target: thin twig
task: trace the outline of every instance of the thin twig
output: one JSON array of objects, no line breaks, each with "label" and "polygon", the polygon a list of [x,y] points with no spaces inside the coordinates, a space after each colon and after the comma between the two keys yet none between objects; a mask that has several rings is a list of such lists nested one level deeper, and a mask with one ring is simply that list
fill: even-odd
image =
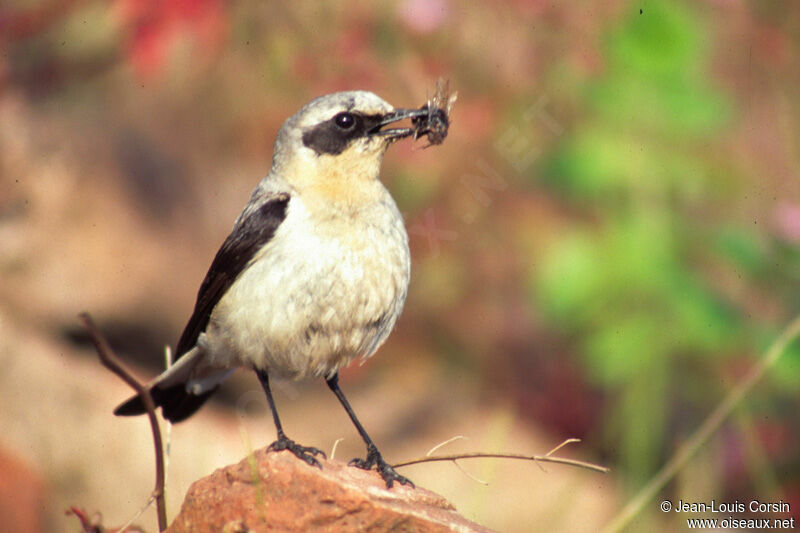
[{"label": "thin twig", "polygon": [[457,435],[440,443],[436,445],[432,448],[426,453],[426,457],[430,457],[437,450],[444,446],[453,442],[457,440],[466,439],[466,437],[462,435]]},{"label": "thin twig", "polygon": [[499,458],[528,460],[536,462],[544,462],[568,465],[603,473],[609,472],[610,468],[582,461],[558,457],[537,455],[532,456],[521,454],[504,454],[482,453],[479,452],[475,453],[471,453],[442,456],[431,456],[399,463],[392,465],[393,468],[397,468],[421,463],[441,461],[454,461],[463,459],[484,458]]},{"label": "thin twig", "polygon": [[786,349],[800,334],[800,316],[797,316],[783,331],[773,343],[762,358],[754,364],[741,381],[730,391],[701,425],[677,451],[665,465],[603,529],[604,533],[618,532],[625,528],[643,508],[687,463],[719,428],[723,422],[743,398],[784,353]]},{"label": "thin twig", "polygon": [[546,453],[545,456],[550,456],[554,454],[554,453],[562,448],[567,445],[575,443],[580,443],[581,439],[576,438],[572,437],[574,438],[569,438],[565,440],[561,443]]},{"label": "thin twig", "polygon": [[333,461],[338,446],[340,442],[344,440],[343,438],[337,438],[334,442],[329,457],[331,461]]},{"label": "thin twig", "polygon": [[[168,480],[171,452],[171,436],[172,424],[169,420],[165,420],[164,451],[164,488],[168,482]],[[164,349],[165,365],[165,371],[169,369],[174,363],[172,350],[169,345],[165,345]]]},{"label": "thin twig", "polygon": [[[165,421],[166,426],[163,437],[164,445],[164,487],[166,487],[168,480],[171,439],[171,431],[172,425],[169,421]],[[133,516],[122,526],[117,530],[120,532],[126,532],[133,523],[138,520],[143,513],[155,502],[155,493],[151,493],[150,497],[147,500]],[[167,370],[173,365],[171,348],[165,345],[164,357],[165,355],[165,369]]]},{"label": "thin twig", "polygon": [[[428,451],[424,456],[428,457],[432,456],[434,452],[443,447],[457,440],[467,439],[467,437],[461,435],[457,435],[437,444]],[[483,485],[487,485],[490,484],[486,481],[482,480],[471,474],[456,460],[452,460],[453,464],[466,476],[472,480],[479,483]]]},{"label": "thin twig", "polygon": [[504,454],[496,453],[470,453],[439,456],[429,456],[392,465],[395,468],[428,462],[445,461],[455,462],[462,459],[485,458],[494,458],[517,459],[533,461],[537,463],[542,462],[554,463],[568,465],[603,473],[609,472],[610,468],[583,461],[552,456],[551,454],[566,444],[574,442],[579,442],[579,439],[568,439],[545,455]]},{"label": "thin twig", "polygon": [[156,481],[152,496],[156,501],[159,531],[163,532],[167,527],[167,519],[164,487],[165,475],[163,451],[161,435],[155,409],[155,405],[148,389],[131,374],[122,364],[114,353],[108,342],[96,326],[88,313],[84,312],[78,316],[83,322],[89,334],[99,356],[101,363],[128,384],[139,394],[146,408],[152,431],[155,452],[156,474]]},{"label": "thin twig", "polygon": [[463,474],[472,480],[480,484],[487,486],[489,485],[489,482],[481,479],[470,473],[456,460],[454,460],[453,463]]}]

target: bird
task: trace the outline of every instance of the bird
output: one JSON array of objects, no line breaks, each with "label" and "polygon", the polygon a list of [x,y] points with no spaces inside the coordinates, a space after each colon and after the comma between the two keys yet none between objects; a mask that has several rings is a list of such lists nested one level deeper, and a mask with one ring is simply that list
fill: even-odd
[{"label": "bird", "polygon": [[[339,385],[338,371],[354,361],[370,358],[388,337],[404,307],[410,279],[410,254],[404,221],[393,198],[379,179],[382,158],[390,145],[406,137],[417,138],[431,114],[428,109],[395,108],[371,91],[345,91],[315,98],[284,122],[275,139],[271,169],[257,186],[216,255],[200,287],[194,309],[178,341],[174,364],[148,384],[149,393],[166,420],[179,423],[194,414],[237,367],[253,369],[264,391],[277,432],[277,439],[268,446],[269,451],[287,450],[310,465],[322,468],[317,456],[326,456],[319,448],[300,445],[285,435],[270,387],[270,379],[295,380],[323,378],[349,416],[366,445],[366,457],[350,461],[351,466],[377,470],[389,490],[395,482],[413,487],[413,483],[388,464],[358,419]],[[138,394],[117,407],[113,413],[122,417],[146,413],[143,400]],[[397,122],[412,118],[413,127],[397,127]]]}]

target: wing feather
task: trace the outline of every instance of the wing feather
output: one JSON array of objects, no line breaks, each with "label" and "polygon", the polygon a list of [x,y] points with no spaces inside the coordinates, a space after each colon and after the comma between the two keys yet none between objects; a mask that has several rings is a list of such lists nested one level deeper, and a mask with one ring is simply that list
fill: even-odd
[{"label": "wing feather", "polygon": [[247,266],[260,248],[272,239],[277,229],[285,218],[290,195],[283,193],[275,196],[253,211],[239,220],[217,253],[199,290],[194,310],[181,336],[176,349],[177,359],[194,347],[199,336],[206,328],[213,309],[228,289]]}]

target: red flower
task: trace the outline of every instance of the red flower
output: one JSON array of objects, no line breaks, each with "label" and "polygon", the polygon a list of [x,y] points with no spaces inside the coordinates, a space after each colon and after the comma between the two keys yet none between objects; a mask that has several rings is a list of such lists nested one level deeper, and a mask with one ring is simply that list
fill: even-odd
[{"label": "red flower", "polygon": [[190,34],[196,46],[200,46],[204,55],[213,54],[219,49],[227,30],[227,19],[222,0],[118,0],[116,6],[124,29],[127,33],[127,41],[125,45],[125,56],[141,78],[149,78],[159,74],[163,68],[170,48],[183,33]]}]

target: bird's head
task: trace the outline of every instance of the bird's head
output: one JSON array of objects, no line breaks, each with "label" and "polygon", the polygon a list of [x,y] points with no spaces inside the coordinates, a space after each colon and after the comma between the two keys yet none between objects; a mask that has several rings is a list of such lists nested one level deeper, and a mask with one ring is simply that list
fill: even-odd
[{"label": "bird's head", "polygon": [[311,187],[327,189],[333,187],[340,190],[349,185],[358,186],[377,179],[383,155],[390,143],[414,134],[414,127],[391,127],[400,120],[427,115],[425,110],[413,109],[396,109],[375,94],[365,91],[350,91],[330,94],[314,99],[284,123],[276,139],[272,171],[277,171],[293,186],[299,189]]}]

